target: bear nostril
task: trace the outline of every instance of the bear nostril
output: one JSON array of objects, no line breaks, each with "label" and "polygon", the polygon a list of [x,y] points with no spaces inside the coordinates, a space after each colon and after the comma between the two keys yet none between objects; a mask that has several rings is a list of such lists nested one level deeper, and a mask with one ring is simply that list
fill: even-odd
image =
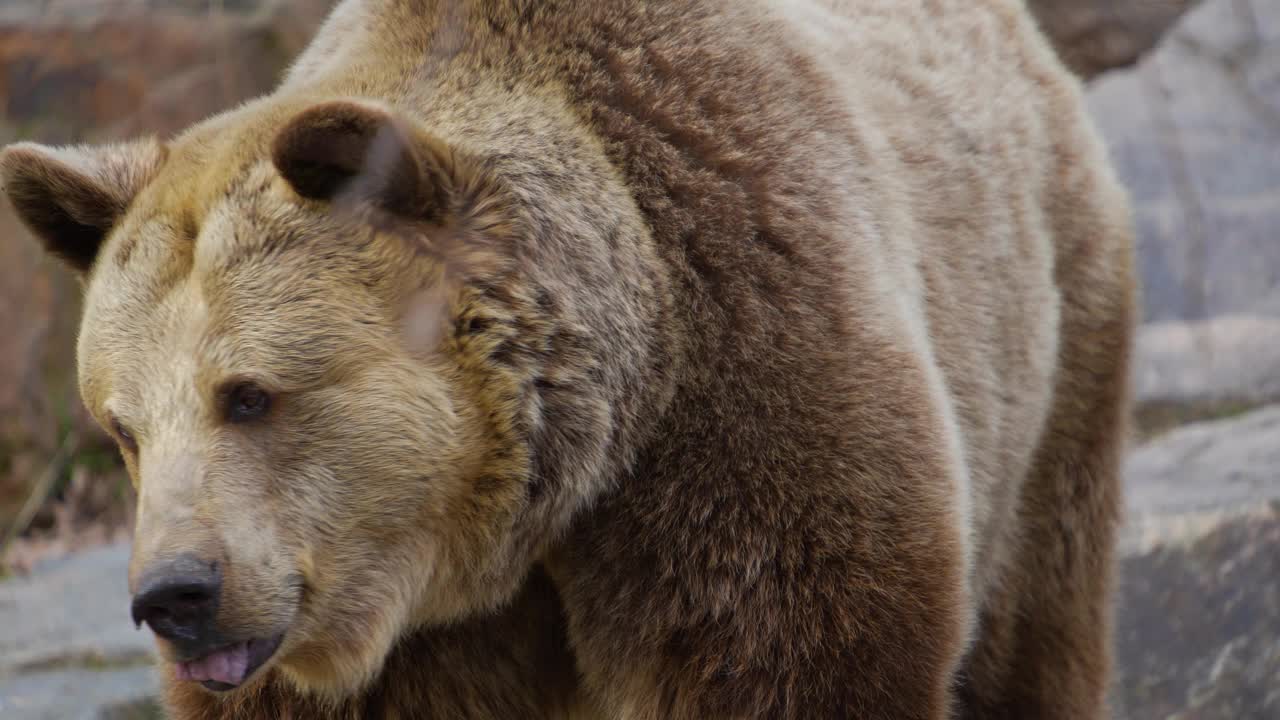
[{"label": "bear nostril", "polygon": [[194,640],[212,634],[221,588],[221,578],[215,567],[185,557],[177,561],[149,569],[140,579],[138,591],[133,598],[131,612],[136,625],[147,623],[158,636],[168,639]]},{"label": "bear nostril", "polygon": [[212,622],[216,609],[219,588],[215,582],[178,577],[162,579],[138,594],[134,600],[132,609],[135,622],[139,624],[146,622],[160,636],[168,638],[173,636],[192,637]]}]

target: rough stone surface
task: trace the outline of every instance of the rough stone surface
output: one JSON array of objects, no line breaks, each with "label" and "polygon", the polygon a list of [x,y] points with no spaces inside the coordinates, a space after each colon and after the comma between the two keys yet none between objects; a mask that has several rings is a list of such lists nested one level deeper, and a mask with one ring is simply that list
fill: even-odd
[{"label": "rough stone surface", "polygon": [[0,582],[0,716],[8,720],[64,720],[98,718],[105,708],[124,707],[156,693],[152,639],[148,633],[134,628],[130,619],[126,577],[129,551],[127,545],[114,545],[77,554],[47,566],[32,576]]},{"label": "rough stone surface", "polygon": [[1146,553],[1127,558],[1121,563],[1117,625],[1118,667],[1115,701],[1117,717],[1127,720],[1272,720],[1280,717],[1280,508],[1224,520],[1194,541],[1162,545]]},{"label": "rough stone surface", "polygon": [[1145,310],[1148,321],[1200,320],[1230,313],[1280,314],[1280,91],[1280,3],[1264,0],[1210,0],[1188,13],[1153,53],[1132,70],[1112,73],[1098,79],[1088,96],[1121,175],[1132,192],[1137,209]]},{"label": "rough stone surface", "polygon": [[1139,329],[1137,341],[1138,357],[1134,375],[1136,397],[1143,404],[1179,405],[1193,410],[1197,406],[1213,409],[1225,405],[1249,407],[1280,401],[1280,315],[1244,314],[1227,314],[1207,320],[1192,322],[1169,321],[1148,324]]},{"label": "rough stone surface", "polygon": [[1269,0],[1207,0],[1187,13],[1152,53],[1132,69],[1107,73],[1090,86],[1089,100],[1125,184],[1130,188],[1135,203],[1145,318],[1152,325],[1140,332],[1136,381],[1138,400],[1143,403],[1221,406],[1224,402],[1254,404],[1280,401],[1280,213],[1280,3]]},{"label": "rough stone surface", "polygon": [[270,89],[284,66],[302,46],[332,0],[212,2],[176,2],[153,0],[68,0],[47,3],[22,0],[0,13],[0,109],[0,140],[33,139],[49,142],[113,139],[138,134],[167,134],[181,129],[235,103]]},{"label": "rough stone surface", "polygon": [[1280,502],[1280,404],[1229,418],[1193,424],[1168,433],[1132,450],[1126,464],[1127,517],[1123,543],[1129,553],[1194,537],[1223,519],[1267,509],[1272,502]]},{"label": "rough stone surface", "polygon": [[1113,699],[1120,720],[1271,720],[1280,716],[1280,406],[1273,406],[1231,418],[1191,425],[1158,438],[1132,451],[1126,467],[1127,526],[1122,545],[1117,616],[1117,674]]},{"label": "rough stone surface", "polygon": [[161,717],[154,698],[157,684],[154,668],[147,664],[119,669],[67,669],[19,676],[9,681],[0,681],[0,712],[6,720],[111,720],[133,718]]}]

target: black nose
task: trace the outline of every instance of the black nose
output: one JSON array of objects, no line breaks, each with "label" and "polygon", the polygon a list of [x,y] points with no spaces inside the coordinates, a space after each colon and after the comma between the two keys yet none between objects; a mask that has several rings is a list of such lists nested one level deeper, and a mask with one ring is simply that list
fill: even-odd
[{"label": "black nose", "polygon": [[131,609],[134,622],[139,626],[145,622],[159,636],[175,643],[185,651],[196,653],[216,640],[216,616],[221,586],[221,574],[217,563],[206,562],[188,554],[168,561],[160,562],[145,570],[138,582],[138,589],[134,596]]}]

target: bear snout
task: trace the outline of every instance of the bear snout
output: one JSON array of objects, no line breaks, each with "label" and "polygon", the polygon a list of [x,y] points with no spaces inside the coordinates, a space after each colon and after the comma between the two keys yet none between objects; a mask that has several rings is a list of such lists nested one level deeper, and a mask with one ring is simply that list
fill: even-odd
[{"label": "bear snout", "polygon": [[140,573],[131,607],[132,618],[139,627],[145,623],[161,641],[162,653],[173,665],[173,678],[182,681],[194,681],[215,692],[230,691],[242,685],[275,656],[283,641],[284,630],[272,630],[259,636],[225,628],[219,622],[219,610],[228,592],[220,562],[202,559],[198,554],[188,552],[171,559],[153,561]]},{"label": "bear snout", "polygon": [[147,624],[159,638],[171,642],[180,656],[198,656],[225,642],[217,628],[217,612],[222,592],[222,575],[218,563],[205,561],[192,554],[183,554],[173,559],[156,562],[142,572],[131,605],[131,615],[135,625]]}]

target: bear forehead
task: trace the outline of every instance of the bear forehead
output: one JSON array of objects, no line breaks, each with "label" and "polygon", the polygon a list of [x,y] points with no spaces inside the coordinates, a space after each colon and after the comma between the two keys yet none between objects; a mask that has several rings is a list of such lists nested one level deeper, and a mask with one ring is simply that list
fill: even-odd
[{"label": "bear forehead", "polygon": [[195,259],[194,246],[213,210],[229,203],[239,204],[253,197],[244,184],[256,159],[249,148],[238,148],[235,143],[215,137],[218,142],[178,141],[168,146],[165,162],[156,175],[134,199],[125,215],[112,232],[91,277],[92,284],[117,281],[122,274],[133,282],[150,281],[168,288],[189,271]]},{"label": "bear forehead", "polygon": [[330,364],[340,348],[367,343],[372,329],[370,302],[350,291],[355,285],[344,273],[316,269],[304,247],[299,252],[263,253],[264,242],[243,240],[251,233],[280,237],[249,214],[241,215],[235,202],[213,212],[195,239],[162,215],[138,223],[134,255],[124,266],[107,266],[94,276],[87,291],[79,352],[86,399],[124,392],[160,405],[177,399],[184,385],[210,386],[230,375],[241,374],[274,380],[277,386],[307,385]]},{"label": "bear forehead", "polygon": [[[296,98],[263,98],[255,100],[194,125],[164,143],[165,158],[157,173],[135,199],[106,248],[119,266],[129,264],[133,242],[171,242],[179,239],[193,241],[213,211],[229,204],[240,206],[243,213],[248,213],[276,177],[270,166],[270,146],[275,135],[290,119],[315,101],[303,96]],[[279,202],[267,214],[279,216]]]},{"label": "bear forehead", "polygon": [[269,160],[269,141],[288,110],[246,108],[196,126],[166,145],[165,162],[146,187],[138,194],[108,240],[89,280],[91,294],[98,288],[114,294],[113,286],[129,286],[129,294],[154,303],[191,275],[209,278],[231,269],[251,270],[253,256],[306,235],[334,234],[336,227],[315,213],[308,213],[294,200]]},{"label": "bear forehead", "polygon": [[[234,365],[270,366],[274,341],[282,338],[265,331],[268,325],[286,324],[296,345],[310,335],[306,325],[317,325],[319,305],[333,310],[332,291],[342,281],[342,274],[318,265],[317,257],[304,246],[316,242],[314,235],[334,232],[319,218],[309,218],[285,200],[284,188],[265,157],[252,155],[240,147],[235,158],[217,157],[222,142],[170,153],[164,168],[138,198],[114,232],[88,281],[79,351],[86,398],[119,384],[121,374],[134,375],[167,359],[185,358],[185,366],[229,369]],[[339,335],[334,312],[328,312],[324,332]],[[339,238],[323,240],[336,252]],[[346,293],[338,293],[348,305],[352,298]],[[278,302],[287,293],[289,303]]]}]

